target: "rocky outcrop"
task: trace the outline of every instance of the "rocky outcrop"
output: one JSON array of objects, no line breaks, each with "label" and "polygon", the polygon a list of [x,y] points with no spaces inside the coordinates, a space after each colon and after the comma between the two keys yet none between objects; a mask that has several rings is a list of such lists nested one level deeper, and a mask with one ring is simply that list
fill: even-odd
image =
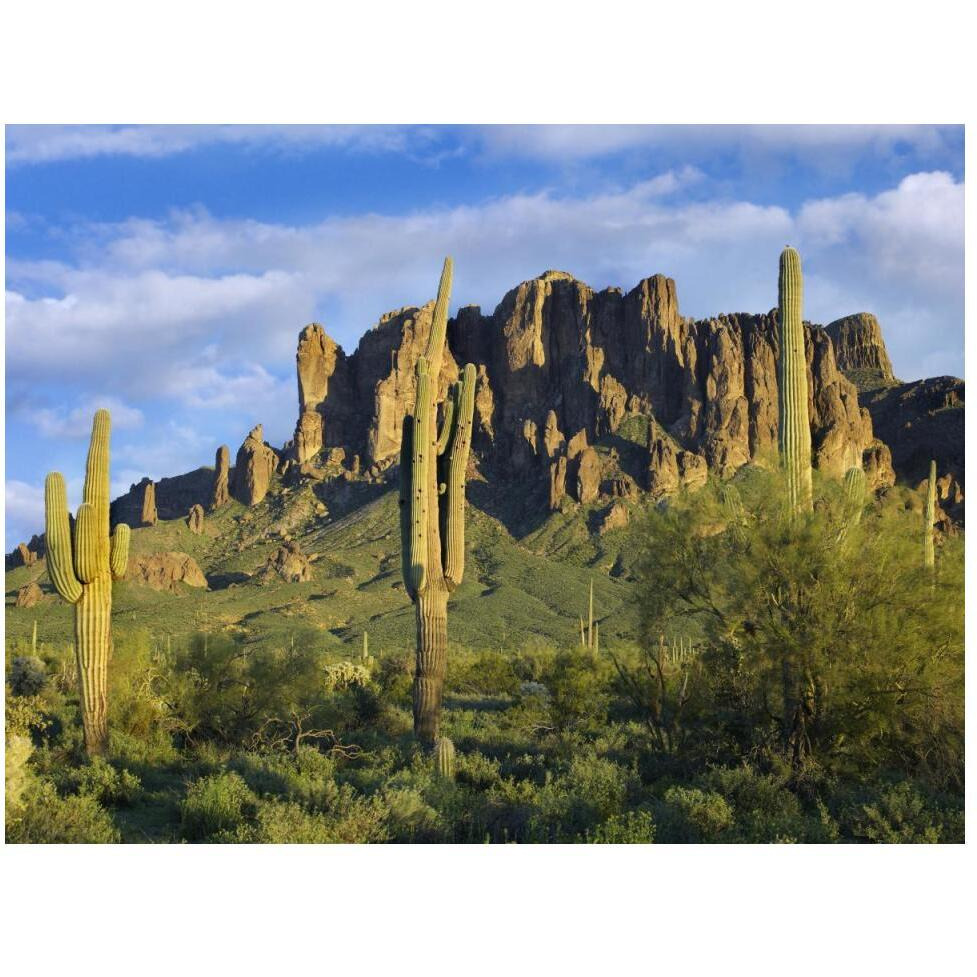
[{"label": "rocky outcrop", "polygon": [[186,553],[178,552],[159,552],[150,554],[130,556],[125,579],[134,583],[159,591],[179,592],[179,585],[184,584],[191,587],[207,588],[207,580],[195,560]]},{"label": "rocky outcrop", "polygon": [[234,496],[245,505],[252,506],[261,502],[265,497],[278,464],[278,456],[272,448],[263,441],[263,425],[258,424],[249,433],[237,453],[234,475]]},{"label": "rocky outcrop", "polygon": [[144,526],[155,526],[158,521],[158,515],[156,503],[155,486],[152,480],[147,477],[142,480],[139,484],[142,496],[140,518],[140,524]]},{"label": "rocky outcrop", "polygon": [[873,314],[863,312],[843,317],[828,324],[824,329],[832,341],[838,367],[861,389],[871,389],[896,383],[879,322]]},{"label": "rocky outcrop", "polygon": [[675,441],[656,425],[652,424],[649,435],[649,455],[647,488],[652,498],[657,501],[684,488],[693,491],[705,485],[708,475],[708,467],[705,457],[678,447]]},{"label": "rocky outcrop", "polygon": [[230,500],[229,481],[229,449],[227,445],[222,445],[216,450],[214,478],[210,502],[211,510],[215,510],[223,506]]},{"label": "rocky outcrop", "polygon": [[614,502],[610,507],[602,516],[598,526],[598,533],[602,535],[613,530],[623,528],[628,525],[630,517],[629,511],[626,505],[621,502]]},{"label": "rocky outcrop", "polygon": [[300,334],[296,358],[299,401],[299,417],[294,438],[294,458],[300,464],[314,457],[325,444],[325,419],[322,408],[328,392],[330,379],[336,371],[337,366],[345,357],[341,350],[318,323],[312,323],[304,328]]},{"label": "rocky outcrop", "polygon": [[586,447],[580,453],[576,473],[576,498],[579,503],[586,504],[592,502],[598,498],[601,481],[601,464],[599,455],[593,447]]},{"label": "rocky outcrop", "polygon": [[[475,306],[464,307],[449,324],[448,349],[439,383],[442,393],[457,376],[459,362],[474,362],[478,377],[473,438],[473,459],[489,482],[536,484],[552,508],[559,505],[567,489],[592,501],[604,493],[600,480],[601,458],[594,452],[581,461],[586,446],[613,444],[619,428],[632,419],[654,420],[671,442],[672,453],[652,458],[623,472],[643,483],[655,469],[655,491],[663,494],[703,482],[709,469],[725,479],[747,463],[767,463],[777,450],[777,312],[756,315],[738,313],[697,321],[680,316],[675,281],[658,274],[646,279],[626,294],[612,287],[597,293],[565,272],[549,271],[509,291],[490,316]],[[318,381],[306,392],[300,379],[300,421],[319,394],[315,410],[324,420],[323,444],[362,454],[374,477],[397,461],[402,417],[413,405],[415,364],[427,341],[432,304],[390,312],[363,339],[348,359],[319,331],[308,326],[300,338],[298,359],[316,363]],[[874,442],[871,419],[859,409],[857,390],[838,367],[831,337],[819,326],[806,325],[814,464],[839,476]],[[846,355],[853,355],[858,343],[846,340]]]},{"label": "rocky outcrop", "polygon": [[204,532],[205,518],[204,508],[200,505],[196,503],[189,511],[187,518],[187,525],[191,532],[197,534],[201,534]]},{"label": "rocky outcrop", "polygon": [[930,459],[936,460],[939,478],[951,476],[954,488],[947,490],[946,507],[951,518],[958,522],[962,521],[965,478],[964,424],[965,418],[965,382],[954,377],[938,377],[863,393],[861,401],[870,417],[874,431],[891,451],[891,463],[896,475],[901,481],[914,486],[928,477]]},{"label": "rocky outcrop", "polygon": [[29,566],[35,563],[37,559],[37,555],[25,543],[20,542],[15,550],[15,566]]},{"label": "rocky outcrop", "polygon": [[40,603],[43,598],[43,593],[40,587],[34,580],[22,586],[18,591],[15,601],[15,606],[21,608],[28,608],[33,607]]},{"label": "rocky outcrop", "polygon": [[277,577],[289,583],[297,583],[306,582],[312,579],[312,567],[311,562],[307,556],[303,554],[298,544],[293,541],[288,541],[272,554],[256,575],[259,582],[266,582]]}]

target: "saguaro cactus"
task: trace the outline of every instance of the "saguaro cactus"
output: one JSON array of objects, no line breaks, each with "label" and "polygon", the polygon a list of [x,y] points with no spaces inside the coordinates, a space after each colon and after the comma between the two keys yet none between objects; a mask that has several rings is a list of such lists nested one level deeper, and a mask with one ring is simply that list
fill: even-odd
[{"label": "saguaro cactus", "polygon": [[844,479],[845,502],[844,525],[842,535],[860,524],[865,503],[866,487],[866,476],[864,470],[860,467],[851,467],[846,473]]},{"label": "saguaro cactus", "polygon": [[90,756],[104,751],[107,737],[107,671],[111,645],[110,623],[112,599],[112,580],[123,577],[127,566],[130,532],[128,525],[119,524],[110,539],[109,528],[109,460],[110,416],[108,410],[100,409],[95,414],[87,461],[82,503],[77,513],[72,544],[64,479],[60,473],[52,472],[46,477],[45,498],[48,572],[59,594],[75,607],[75,648],[86,749]]},{"label": "saguaro cactus", "polygon": [[809,511],[812,507],[811,438],[808,408],[808,392],[804,329],[802,320],[803,284],[800,258],[796,250],[787,246],[780,256],[778,289],[780,353],[778,363],[779,451],[786,475],[789,502],[792,512]]},{"label": "saguaro cactus", "polygon": [[454,770],[455,748],[452,740],[447,737],[440,737],[435,744],[435,765],[437,774],[444,779],[454,780]]},{"label": "saguaro cactus", "polygon": [[935,521],[937,468],[935,460],[931,459],[924,514],[924,533],[923,537],[924,559],[924,567],[931,569],[935,567],[934,527]]},{"label": "saguaro cactus", "polygon": [[465,483],[470,447],[476,376],[474,365],[466,364],[460,381],[452,386],[445,401],[441,429],[438,433],[436,399],[446,337],[448,309],[452,278],[452,263],[449,257],[444,264],[434,311],[430,337],[425,356],[419,358],[416,369],[417,387],[414,411],[404,417],[401,456],[401,524],[403,573],[406,589],[416,608],[417,642],[413,702],[415,736],[430,747],[437,740],[447,651],[447,602],[449,594],[461,583],[464,570]]}]

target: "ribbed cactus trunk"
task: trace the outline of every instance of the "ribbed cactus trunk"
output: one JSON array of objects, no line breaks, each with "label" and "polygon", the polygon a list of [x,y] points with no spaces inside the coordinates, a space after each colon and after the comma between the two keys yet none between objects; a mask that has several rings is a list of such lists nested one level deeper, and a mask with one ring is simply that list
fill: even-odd
[{"label": "ribbed cactus trunk", "polygon": [[426,355],[419,359],[416,370],[417,386],[414,411],[404,419],[401,454],[401,523],[403,572],[406,589],[416,608],[416,653],[413,704],[415,734],[424,745],[433,746],[438,736],[447,654],[447,602],[450,593],[463,581],[465,488],[474,406],[475,368],[468,363],[459,382],[452,387],[445,403],[440,434],[437,429],[437,393],[446,336],[453,264],[449,258],[444,263]]},{"label": "ribbed cactus trunk", "polygon": [[121,523],[109,537],[109,457],[110,417],[107,410],[98,410],[95,415],[86,471],[82,503],[76,516],[74,540],[72,544],[64,479],[60,473],[50,473],[46,479],[45,498],[48,573],[60,595],[75,606],[75,648],[86,750],[90,756],[103,753],[107,740],[107,688],[108,666],[112,648],[110,625],[112,601],[112,580],[123,576],[127,565],[130,531],[127,525]]},{"label": "ribbed cactus trunk", "polygon": [[796,250],[787,246],[780,256],[778,292],[780,339],[780,352],[778,364],[779,450],[786,476],[789,506],[793,513],[812,510],[811,439],[808,406],[808,392],[804,329],[802,320],[803,284],[800,258]]},{"label": "ribbed cactus trunk", "polygon": [[936,519],[936,492],[937,468],[935,460],[931,459],[924,514],[924,533],[923,537],[924,559],[924,566],[931,570],[935,568],[935,551],[934,526]]}]

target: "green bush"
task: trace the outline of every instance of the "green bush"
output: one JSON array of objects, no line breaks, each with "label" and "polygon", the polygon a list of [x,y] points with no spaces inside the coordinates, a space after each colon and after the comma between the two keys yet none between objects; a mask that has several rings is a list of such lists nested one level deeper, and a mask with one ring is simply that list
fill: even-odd
[{"label": "green bush", "polygon": [[657,820],[660,830],[660,841],[667,842],[698,843],[724,842],[728,840],[728,834],[734,823],[734,815],[729,803],[720,794],[698,788],[676,786],[668,788],[664,796],[664,805]]},{"label": "green bush", "polygon": [[37,656],[19,656],[14,658],[11,663],[8,678],[8,684],[13,695],[23,697],[36,696],[42,691],[47,683],[48,679],[44,664]]},{"label": "green bush", "polygon": [[225,832],[231,833],[254,813],[258,800],[238,773],[226,772],[201,778],[189,785],[181,807],[183,837],[191,841],[209,840]]},{"label": "green bush", "polygon": [[937,843],[941,841],[942,820],[938,811],[922,794],[909,783],[900,783],[881,791],[874,800],[857,805],[847,812],[846,820],[849,831],[855,839],[879,843]]},{"label": "green bush", "polygon": [[613,844],[649,844],[655,841],[655,824],[652,815],[646,810],[629,811],[622,815],[613,815],[595,829],[589,840],[594,843]]},{"label": "green bush", "polygon": [[120,834],[109,813],[102,808],[94,797],[78,795],[60,796],[52,782],[38,781],[29,787],[25,794],[20,818],[13,824],[8,826],[8,841],[16,843],[79,844],[106,844],[121,841]]}]

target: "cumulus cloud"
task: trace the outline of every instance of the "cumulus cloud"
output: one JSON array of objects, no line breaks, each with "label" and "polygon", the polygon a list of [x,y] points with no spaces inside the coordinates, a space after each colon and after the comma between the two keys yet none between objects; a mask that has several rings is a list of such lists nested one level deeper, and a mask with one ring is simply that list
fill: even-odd
[{"label": "cumulus cloud", "polygon": [[44,518],[44,493],[42,485],[37,485],[14,479],[8,479],[5,483],[5,510],[7,525],[7,539],[15,541],[11,545],[16,545],[17,541],[28,541],[31,535],[42,530]]},{"label": "cumulus cloud", "polygon": [[63,406],[51,407],[23,408],[19,413],[38,430],[43,437],[50,438],[78,439],[90,437],[93,416],[96,410],[103,407],[111,412],[113,430],[124,430],[138,428],[144,420],[142,411],[125,403],[116,397],[104,395],[86,396],[83,401],[70,410]]}]

